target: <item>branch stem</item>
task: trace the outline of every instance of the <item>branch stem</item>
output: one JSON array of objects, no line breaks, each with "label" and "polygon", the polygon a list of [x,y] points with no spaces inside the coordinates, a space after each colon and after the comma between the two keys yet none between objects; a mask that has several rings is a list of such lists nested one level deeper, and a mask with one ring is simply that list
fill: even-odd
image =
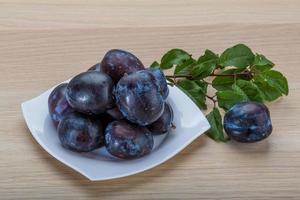
[{"label": "branch stem", "polygon": [[216,95],[212,96],[206,95],[204,95],[214,103],[214,107],[216,107],[217,100],[215,99],[214,99]]},{"label": "branch stem", "polygon": [[[252,75],[250,71],[245,71],[247,72],[243,72],[234,74],[215,74],[214,72],[208,76],[221,76],[232,77],[243,76],[247,76]],[[175,79],[176,78],[180,78],[193,79],[192,75],[166,75],[166,77]]]},{"label": "branch stem", "polygon": [[190,75],[166,75],[167,78],[173,78],[174,79],[179,78],[183,78],[192,79],[192,76]]}]

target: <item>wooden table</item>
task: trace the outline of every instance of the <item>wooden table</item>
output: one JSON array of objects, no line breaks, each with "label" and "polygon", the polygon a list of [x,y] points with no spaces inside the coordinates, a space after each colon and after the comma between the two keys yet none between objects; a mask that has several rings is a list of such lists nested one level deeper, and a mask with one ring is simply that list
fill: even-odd
[{"label": "wooden table", "polygon": [[[300,92],[300,1],[260,0],[243,1],[237,0],[216,1],[206,0],[174,0],[170,1],[162,0],[153,1],[124,0],[118,1],[104,0],[100,1],[92,0],[85,1],[49,0],[42,1],[34,0],[21,1],[15,0],[0,0],[0,149],[0,199],[132,199],[255,199],[300,199]],[[199,138],[178,155],[165,163],[148,171],[129,177],[103,182],[92,182],[72,170],[51,157],[34,140],[26,126],[20,108],[21,102],[33,98],[50,87],[86,69],[98,61],[108,49],[115,48],[128,49],[137,55],[148,65],[168,49],[176,47],[185,49],[198,56],[207,48],[220,52],[225,48],[240,42],[246,43],[256,51],[263,53],[277,64],[278,69],[287,76],[290,84],[290,96],[269,105],[275,130],[270,138],[258,144],[216,143],[205,136]]]}]

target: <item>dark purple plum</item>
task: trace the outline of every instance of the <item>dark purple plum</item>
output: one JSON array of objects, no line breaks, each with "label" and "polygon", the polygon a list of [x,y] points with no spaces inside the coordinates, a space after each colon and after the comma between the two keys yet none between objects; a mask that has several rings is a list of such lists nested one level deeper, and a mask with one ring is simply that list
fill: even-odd
[{"label": "dark purple plum", "polygon": [[169,95],[169,91],[166,78],[162,71],[160,69],[156,68],[149,68],[148,71],[152,73],[155,77],[157,86],[159,87],[159,90],[164,100],[167,99],[168,95]]},{"label": "dark purple plum", "polygon": [[105,145],[108,152],[114,156],[124,159],[132,159],[141,157],[151,152],[154,144],[153,137],[150,131],[145,127],[135,125],[123,120],[120,121],[115,121],[111,123],[106,127],[105,134]]},{"label": "dark purple plum", "polygon": [[168,103],[165,103],[164,110],[161,116],[153,123],[147,126],[147,128],[153,133],[151,134],[158,135],[163,134],[168,132],[172,126],[173,116],[173,111],[171,107]]},{"label": "dark purple plum", "polygon": [[117,120],[123,119],[124,117],[123,115],[117,106],[114,107],[114,108],[107,110],[106,109],[106,113],[114,119]]},{"label": "dark purple plum", "polygon": [[96,64],[89,68],[88,71],[99,71],[100,73],[101,69],[101,64],[100,63],[96,63]]},{"label": "dark purple plum", "polygon": [[117,49],[112,49],[106,53],[101,63],[101,71],[106,73],[111,77],[115,84],[116,83],[123,77],[123,76],[126,72],[128,74],[134,72],[144,69],[144,66],[140,60],[134,55],[129,52],[123,50]]},{"label": "dark purple plum", "polygon": [[256,102],[242,102],[244,103],[239,103],[235,105],[228,111],[226,113],[224,117],[224,128],[226,132],[230,138],[239,142],[250,143],[260,141],[266,138],[270,135],[272,131],[272,127],[269,110],[264,104]]},{"label": "dark purple plum", "polygon": [[69,103],[75,110],[88,114],[98,114],[102,113],[113,106],[113,94],[112,94],[114,86],[112,81],[110,77],[104,73],[95,71],[87,71],[89,72],[84,72],[74,77],[69,83],[67,87],[67,94],[66,96]]},{"label": "dark purple plum", "polygon": [[59,122],[60,122],[64,115],[65,115],[74,111],[75,110],[71,107],[67,101],[66,96],[67,83],[63,83],[63,84],[58,85],[51,93],[48,98],[48,108],[50,116],[55,126],[57,127]]},{"label": "dark purple plum", "polygon": [[95,115],[95,119],[96,118],[100,120],[103,127],[103,130],[105,130],[106,126],[113,121],[115,121],[115,119],[105,112],[106,113],[98,114],[100,115]]},{"label": "dark purple plum", "polygon": [[115,92],[116,103],[123,115],[130,121],[139,125],[144,126],[152,123],[158,119],[161,115],[164,109],[164,101],[159,91],[157,86],[154,81],[150,78],[149,74],[142,71],[138,71],[124,76],[118,83],[116,87]]},{"label": "dark purple plum", "polygon": [[79,113],[74,112],[67,115],[63,118],[59,124],[58,129],[59,138],[63,147],[70,150],[80,152],[88,152],[99,148],[104,145],[104,139],[103,128],[101,123],[99,119],[97,119],[92,116],[90,116]]}]

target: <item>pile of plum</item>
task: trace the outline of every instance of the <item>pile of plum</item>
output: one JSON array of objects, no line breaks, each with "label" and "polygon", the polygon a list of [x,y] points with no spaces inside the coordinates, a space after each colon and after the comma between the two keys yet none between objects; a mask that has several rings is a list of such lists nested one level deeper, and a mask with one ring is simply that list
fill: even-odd
[{"label": "pile of plum", "polygon": [[78,152],[89,152],[104,146],[110,154],[119,158],[126,159],[132,159],[141,157],[151,152],[153,145],[153,135],[166,134],[172,126],[173,114],[171,106],[166,102],[169,92],[165,76],[160,69],[145,68],[141,61],[131,53],[121,50],[114,49],[107,52],[102,61],[92,67],[86,72],[80,74],[71,79],[69,83],[64,83],[59,85],[53,90],[48,99],[49,112],[52,120],[57,128],[60,141],[63,147],[70,150]]}]

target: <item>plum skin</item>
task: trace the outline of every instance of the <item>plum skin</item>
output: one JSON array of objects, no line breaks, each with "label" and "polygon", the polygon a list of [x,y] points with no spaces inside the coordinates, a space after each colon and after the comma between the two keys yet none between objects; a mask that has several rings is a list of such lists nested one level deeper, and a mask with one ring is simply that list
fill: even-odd
[{"label": "plum skin", "polygon": [[226,113],[224,117],[224,128],[227,134],[230,138],[239,142],[250,143],[257,142],[262,140],[266,138],[271,134],[272,130],[272,125],[268,108],[264,104],[256,102],[243,102],[235,105],[229,110]]},{"label": "plum skin", "polygon": [[123,120],[119,121],[115,121],[111,123],[106,127],[105,134],[105,145],[108,152],[114,156],[123,159],[133,159],[141,157],[150,153],[152,149],[154,144],[153,137],[150,131],[145,127],[136,125]]},{"label": "plum skin", "polygon": [[96,71],[88,71],[80,74],[74,77],[69,83],[67,89],[67,94],[66,96],[69,103],[76,111],[82,112],[88,114],[98,114],[102,113],[113,106],[113,96],[112,94],[114,86],[112,81],[110,77],[104,73]]},{"label": "plum skin", "polygon": [[52,120],[53,124],[57,127],[63,116],[74,111],[74,110],[69,104],[66,98],[67,83],[62,83],[53,89],[48,98],[48,108],[51,120]]},{"label": "plum skin", "polygon": [[101,71],[109,75],[116,84],[123,76],[126,72],[127,74],[141,70],[145,68],[141,61],[134,55],[129,52],[119,49],[112,49],[106,53],[102,61],[101,62],[101,68],[100,66]]},{"label": "plum skin", "polygon": [[153,133],[151,134],[158,135],[163,134],[168,132],[172,126],[172,123],[174,116],[172,108],[169,103],[165,103],[164,110],[162,114],[156,121],[146,127]]},{"label": "plum skin", "polygon": [[150,68],[148,69],[149,73],[153,74],[153,76],[154,76],[156,80],[155,81],[164,100],[166,100],[169,94],[169,91],[167,81],[165,76],[162,71],[158,68]]},{"label": "plum skin", "polygon": [[115,89],[115,93],[116,103],[123,115],[130,121],[139,125],[144,126],[152,123],[158,119],[161,115],[164,109],[164,101],[160,93],[158,88],[153,79],[151,79],[148,73],[144,73],[143,70],[124,76],[118,83]]},{"label": "plum skin", "polygon": [[119,120],[124,118],[123,114],[122,113],[116,105],[115,107],[110,109],[106,110],[107,115],[108,115],[112,118],[116,120]]},{"label": "plum skin", "polygon": [[105,113],[100,114],[98,115],[94,115],[94,117],[100,120],[104,131],[106,127],[109,123],[110,123],[115,120],[115,119],[105,112]]},{"label": "plum skin", "polygon": [[87,70],[90,71],[99,71],[100,73],[101,69],[101,64],[100,63],[96,63],[96,64],[92,66]]},{"label": "plum skin", "polygon": [[103,128],[101,123],[99,119],[94,118],[93,116],[83,115],[84,114],[74,112],[67,115],[60,121],[58,128],[58,133],[60,141],[63,147],[70,150],[78,152],[89,152],[98,148],[104,145],[104,139]]}]

